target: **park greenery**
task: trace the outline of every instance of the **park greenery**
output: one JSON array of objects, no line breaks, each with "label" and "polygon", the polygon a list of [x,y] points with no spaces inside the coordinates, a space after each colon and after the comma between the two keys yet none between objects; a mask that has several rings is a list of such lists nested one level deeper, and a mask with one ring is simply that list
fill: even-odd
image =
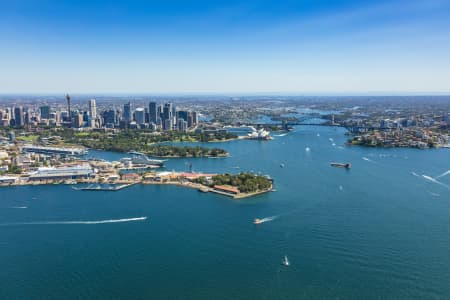
[{"label": "park greenery", "polygon": [[212,187],[215,185],[221,185],[230,186],[238,188],[241,193],[251,193],[255,192],[268,190],[272,186],[272,182],[269,178],[251,173],[245,172],[237,174],[222,174],[214,176],[209,180],[204,177],[200,177],[193,181],[201,184]]},{"label": "park greenery", "polygon": [[167,132],[156,134],[154,132],[131,130],[124,130],[116,133],[108,132],[78,132],[70,130],[65,130],[58,133],[61,137],[64,144],[78,145],[82,145],[88,148],[119,152],[139,151],[151,156],[160,157],[224,157],[229,154],[223,149],[215,148],[167,145],[157,143],[170,142],[190,142],[214,140],[218,140],[232,138],[234,135],[222,134],[217,133],[211,136],[203,134],[172,132]]},{"label": "park greenery", "polygon": [[150,146],[145,152],[147,155],[157,157],[224,157],[228,156],[228,152],[224,150],[219,148],[195,147],[186,146],[182,147],[178,147],[167,145],[156,145],[154,146]]}]

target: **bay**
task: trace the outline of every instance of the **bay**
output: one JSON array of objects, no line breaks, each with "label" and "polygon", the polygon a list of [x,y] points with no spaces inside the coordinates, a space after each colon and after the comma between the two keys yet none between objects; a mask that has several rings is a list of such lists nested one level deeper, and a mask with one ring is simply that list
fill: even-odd
[{"label": "bay", "polygon": [[[11,187],[0,189],[0,299],[232,299],[450,299],[450,175],[431,180],[450,169],[450,151],[446,149],[421,150],[411,149],[379,149],[345,146],[344,129],[319,126],[299,126],[292,132],[269,141],[234,141],[226,143],[193,143],[189,145],[225,148],[231,153],[231,157],[218,159],[198,158],[168,160],[166,170],[188,170],[190,163],[196,172],[231,172],[250,171],[274,177],[276,191],[253,198],[238,201],[181,187],[137,185],[117,192],[98,192],[76,191],[65,185]],[[117,160],[127,155],[90,150],[90,156],[110,160]],[[352,163],[352,170],[329,167],[332,161]],[[274,220],[255,226],[252,219],[275,216]],[[291,265],[288,269],[281,264],[284,254],[289,257]]]}]

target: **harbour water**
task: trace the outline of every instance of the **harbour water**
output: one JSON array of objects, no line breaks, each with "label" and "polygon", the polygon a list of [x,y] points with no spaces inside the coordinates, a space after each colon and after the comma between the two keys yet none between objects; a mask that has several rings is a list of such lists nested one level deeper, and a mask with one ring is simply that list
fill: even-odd
[{"label": "harbour water", "polygon": [[[284,136],[277,136],[271,141],[238,141],[205,145],[224,148],[231,153],[231,157],[218,159],[172,159],[167,162],[167,170],[188,170],[191,163],[194,171],[213,172],[231,172],[250,171],[273,176],[276,191],[240,201],[217,195],[174,186],[135,185],[114,193],[98,191],[94,192],[73,190],[70,185],[29,186],[0,189],[0,299],[333,299],[450,299],[450,175],[439,176],[450,169],[450,150],[378,149],[345,146],[346,137],[342,128],[303,126]],[[90,156],[118,161],[124,154],[90,151]],[[352,163],[351,170],[329,167],[332,161]],[[253,219],[275,216],[272,221],[254,226]],[[281,264],[285,254],[289,257],[290,265],[287,269]]]}]

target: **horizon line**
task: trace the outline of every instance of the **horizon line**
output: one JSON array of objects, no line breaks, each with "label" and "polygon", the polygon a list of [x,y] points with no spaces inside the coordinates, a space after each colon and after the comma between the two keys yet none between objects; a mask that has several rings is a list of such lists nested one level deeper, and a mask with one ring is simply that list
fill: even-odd
[{"label": "horizon line", "polygon": [[124,92],[14,92],[0,93],[0,97],[9,96],[53,96],[69,94],[73,96],[152,96],[171,96],[186,97],[199,96],[203,97],[210,96],[235,97],[253,96],[302,97],[379,97],[383,96],[383,97],[422,96],[450,96],[450,91],[446,92],[390,92],[386,91],[386,92],[319,92],[309,92],[305,93],[297,92],[134,92],[130,93]]}]

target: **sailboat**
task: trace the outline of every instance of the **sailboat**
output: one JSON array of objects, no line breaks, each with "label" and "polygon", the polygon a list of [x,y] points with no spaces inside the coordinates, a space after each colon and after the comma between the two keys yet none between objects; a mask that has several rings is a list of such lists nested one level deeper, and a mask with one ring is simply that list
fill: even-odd
[{"label": "sailboat", "polygon": [[282,263],[282,264],[287,267],[291,264],[290,263],[286,255],[285,254],[284,259]]}]

